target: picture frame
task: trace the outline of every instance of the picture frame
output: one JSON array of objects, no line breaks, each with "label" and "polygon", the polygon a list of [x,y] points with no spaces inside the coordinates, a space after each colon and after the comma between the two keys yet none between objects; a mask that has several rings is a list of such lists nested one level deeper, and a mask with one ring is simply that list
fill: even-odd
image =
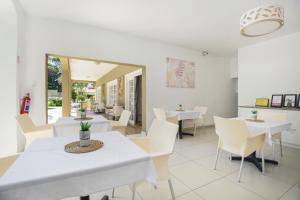
[{"label": "picture frame", "polygon": [[255,106],[258,107],[269,107],[269,99],[267,98],[256,98]]},{"label": "picture frame", "polygon": [[285,94],[284,97],[284,102],[283,106],[285,107],[289,107],[293,108],[291,107],[296,107],[298,102],[297,101],[297,94]]},{"label": "picture frame", "polygon": [[279,108],[283,106],[284,96],[285,95],[279,94],[273,94],[271,100],[271,107],[275,107]]},{"label": "picture frame", "polygon": [[297,108],[300,108],[300,94],[298,94],[298,99]]}]

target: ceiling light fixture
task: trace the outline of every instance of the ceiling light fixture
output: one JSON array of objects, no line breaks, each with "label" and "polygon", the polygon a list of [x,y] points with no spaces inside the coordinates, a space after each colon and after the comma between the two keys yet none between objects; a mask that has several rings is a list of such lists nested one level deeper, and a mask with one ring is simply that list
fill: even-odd
[{"label": "ceiling light fixture", "polygon": [[284,11],[283,7],[276,5],[263,5],[256,8],[250,10],[243,14],[240,20],[240,31],[241,35],[249,37],[253,37],[265,35],[273,32],[281,28],[284,24]]}]

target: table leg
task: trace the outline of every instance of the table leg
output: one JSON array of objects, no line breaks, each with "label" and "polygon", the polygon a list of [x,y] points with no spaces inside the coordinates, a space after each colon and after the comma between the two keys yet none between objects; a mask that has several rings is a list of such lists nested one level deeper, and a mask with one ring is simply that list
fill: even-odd
[{"label": "table leg", "polygon": [[[90,200],[90,196],[89,195],[87,196],[82,196],[81,195],[80,200]],[[102,197],[101,200],[109,200],[109,196],[107,195],[106,195]]]},{"label": "table leg", "polygon": [[182,128],[183,130],[183,121],[181,120],[178,121],[179,128],[178,132],[179,134],[179,138],[182,139],[183,137],[183,135],[195,136],[193,134],[189,133],[187,133],[183,132]]},{"label": "table leg", "polygon": [[[249,156],[244,159],[244,161],[250,162],[254,164],[258,169],[258,170],[262,172],[262,164],[261,166],[262,159],[257,157],[256,156],[256,152],[253,152],[253,153],[249,155]],[[265,159],[264,158],[265,163],[270,163],[276,165],[278,165],[278,162],[273,160]],[[241,160],[241,157],[232,157],[232,160]]]}]

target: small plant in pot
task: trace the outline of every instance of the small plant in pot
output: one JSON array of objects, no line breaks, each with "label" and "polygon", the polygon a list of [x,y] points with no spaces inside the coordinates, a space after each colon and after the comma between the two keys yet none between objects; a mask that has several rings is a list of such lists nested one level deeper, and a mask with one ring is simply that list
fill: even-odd
[{"label": "small plant in pot", "polygon": [[252,120],[257,120],[257,110],[253,110],[251,111],[252,115],[251,116]]},{"label": "small plant in pot", "polygon": [[90,130],[91,124],[90,124],[87,122],[81,122],[80,125],[80,146],[82,147],[86,147],[90,145]]},{"label": "small plant in pot", "polygon": [[179,104],[178,107],[178,111],[183,111],[183,107],[182,104]]},{"label": "small plant in pot", "polygon": [[82,108],[79,109],[80,115],[80,117],[81,119],[85,119],[86,117],[86,109]]}]

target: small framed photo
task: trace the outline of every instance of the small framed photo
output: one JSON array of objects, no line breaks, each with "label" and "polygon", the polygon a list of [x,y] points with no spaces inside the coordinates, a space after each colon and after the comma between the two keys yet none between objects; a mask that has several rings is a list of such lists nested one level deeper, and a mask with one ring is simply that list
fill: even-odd
[{"label": "small framed photo", "polygon": [[295,94],[285,94],[284,97],[284,107],[296,107],[297,103],[297,95]]},{"label": "small framed photo", "polygon": [[271,103],[271,107],[282,107],[284,98],[282,97],[285,97],[281,94],[275,94],[273,95],[272,96]]}]

